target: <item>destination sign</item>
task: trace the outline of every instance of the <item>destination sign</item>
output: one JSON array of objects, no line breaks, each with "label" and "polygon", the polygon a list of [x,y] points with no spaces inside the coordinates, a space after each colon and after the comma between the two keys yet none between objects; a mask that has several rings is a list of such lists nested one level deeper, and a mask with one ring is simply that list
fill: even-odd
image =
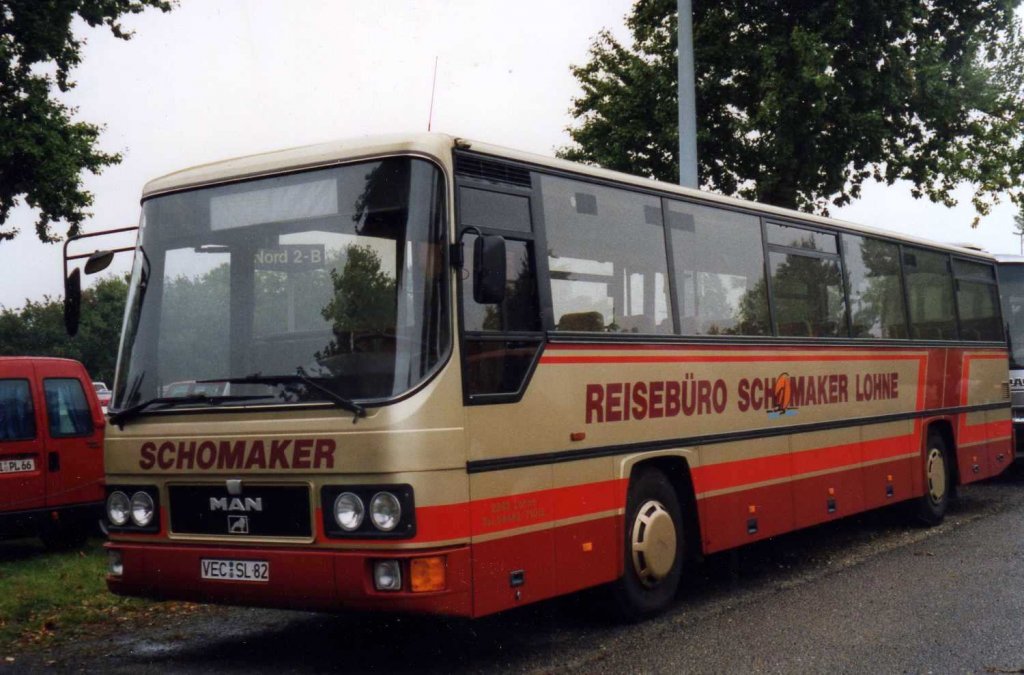
[{"label": "destination sign", "polygon": [[293,271],[323,268],[326,261],[325,248],[323,244],[287,244],[279,247],[259,249],[255,255],[255,267],[260,270]]}]

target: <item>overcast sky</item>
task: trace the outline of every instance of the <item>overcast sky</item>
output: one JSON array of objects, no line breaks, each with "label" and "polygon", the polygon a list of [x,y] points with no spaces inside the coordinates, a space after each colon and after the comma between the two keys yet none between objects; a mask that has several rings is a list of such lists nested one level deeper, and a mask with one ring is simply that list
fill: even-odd
[{"label": "overcast sky", "polygon": [[[88,232],[136,224],[142,185],[155,176],[209,161],[352,136],[426,130],[435,56],[439,59],[432,129],[548,155],[567,142],[568,108],[578,90],[568,65],[585,62],[592,38],[603,27],[628,40],[623,20],[633,0],[293,0],[184,0],[169,14],[151,11],[123,22],[137,33],[128,43],[114,38],[105,29],[78,28],[88,41],[67,102],[79,108],[78,119],[106,124],[101,148],[124,153],[124,161],[85,181],[95,196],[94,217],[84,224]],[[951,242],[973,242],[993,252],[1020,252],[1020,241],[1013,233],[1014,206],[1004,202],[973,231],[969,189],[961,191],[961,206],[951,209],[912,198],[907,185],[869,186],[860,201],[831,215],[860,223]],[[34,214],[24,207],[14,210],[11,220],[23,230],[13,242],[0,242],[0,307],[21,307],[27,299],[61,295],[61,245],[42,245],[33,233]],[[128,270],[127,255],[110,270]]]}]

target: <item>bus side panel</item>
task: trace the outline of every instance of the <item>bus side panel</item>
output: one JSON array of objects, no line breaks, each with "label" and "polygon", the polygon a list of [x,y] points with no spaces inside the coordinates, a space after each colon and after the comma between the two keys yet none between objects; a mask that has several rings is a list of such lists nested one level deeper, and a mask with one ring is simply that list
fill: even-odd
[{"label": "bus side panel", "polygon": [[986,424],[989,447],[990,465],[996,473],[1000,473],[1012,463],[1014,457],[1013,448],[1013,432],[1011,414],[1010,409],[986,410]]},{"label": "bus side panel", "polygon": [[790,531],[794,526],[793,497],[791,481],[792,471],[788,436],[704,446],[700,448],[701,463],[691,471],[699,505],[704,553],[711,553]]},{"label": "bus side panel", "polygon": [[552,488],[552,465],[470,474],[474,616],[480,616],[555,596],[555,562],[553,524],[555,492]]},{"label": "bus side panel", "polygon": [[[957,443],[957,459],[962,483],[974,482],[1000,473],[1010,463],[998,459],[1000,441],[1010,434],[999,421],[1008,419],[1007,410],[975,411],[959,415],[956,427]],[[959,383],[960,389],[959,404],[967,406],[991,404],[1007,402],[1002,384],[1005,379],[1006,365],[1003,352],[969,352],[963,351],[960,358],[962,379]],[[994,418],[993,411],[1000,414]]]},{"label": "bus side panel", "polygon": [[616,478],[617,467],[614,458],[609,457],[553,465],[553,478],[555,486],[555,512],[556,526],[554,532],[555,568],[560,571],[555,581],[557,593],[566,593],[612,581],[623,573],[623,515],[625,510],[628,478]]},{"label": "bus side panel", "polygon": [[794,524],[796,528],[805,527],[857,512],[864,508],[863,484],[860,467],[862,460],[861,437],[858,428],[845,429],[797,435],[791,438],[793,474],[794,510]]},{"label": "bus side panel", "polygon": [[915,467],[920,467],[920,437],[915,431],[918,425],[912,420],[906,420],[861,427],[863,467],[862,474],[864,485],[864,509],[872,509],[920,495],[922,484],[915,473]]},{"label": "bus side panel", "polygon": [[987,414],[983,411],[958,415],[957,454],[957,460],[961,483],[965,484],[985,479],[991,475],[991,471],[987,446],[987,436],[985,426]]},{"label": "bus side panel", "polygon": [[793,530],[793,512],[792,489],[791,483],[787,480],[776,484],[707,497],[701,500],[702,529],[705,535],[703,546],[704,552],[710,554],[787,532]]}]

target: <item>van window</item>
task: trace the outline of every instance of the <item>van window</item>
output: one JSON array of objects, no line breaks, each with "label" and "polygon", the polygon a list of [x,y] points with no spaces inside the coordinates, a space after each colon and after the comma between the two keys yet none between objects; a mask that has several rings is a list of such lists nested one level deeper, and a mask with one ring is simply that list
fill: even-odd
[{"label": "van window", "polygon": [[29,381],[22,379],[0,379],[0,441],[28,440],[34,438],[36,434],[35,417],[30,392]]},{"label": "van window", "polygon": [[54,437],[78,436],[91,434],[94,429],[91,414],[85,393],[79,380],[71,378],[44,379],[44,390],[50,434]]}]

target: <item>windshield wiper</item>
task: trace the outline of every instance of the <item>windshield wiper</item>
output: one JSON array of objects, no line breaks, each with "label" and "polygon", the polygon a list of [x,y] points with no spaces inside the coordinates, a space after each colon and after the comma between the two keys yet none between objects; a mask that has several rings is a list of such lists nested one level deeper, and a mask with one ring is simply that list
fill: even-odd
[{"label": "windshield wiper", "polygon": [[366,417],[367,413],[365,407],[351,399],[344,397],[320,383],[318,380],[324,380],[329,378],[319,378],[315,379],[307,375],[304,369],[300,366],[293,375],[271,375],[265,376],[260,373],[234,378],[219,378],[197,381],[197,384],[214,383],[247,384],[286,385],[303,384],[319,392],[336,405],[341,408],[354,413],[353,424],[358,418]]},{"label": "windshield wiper", "polygon": [[210,396],[205,394],[195,394],[195,395],[172,397],[158,397],[147,400],[127,408],[113,412],[109,416],[110,422],[119,426],[148,409],[156,406],[160,409],[182,405],[205,403],[209,405],[216,405],[229,402],[262,399],[268,398],[267,396],[253,395]]}]

